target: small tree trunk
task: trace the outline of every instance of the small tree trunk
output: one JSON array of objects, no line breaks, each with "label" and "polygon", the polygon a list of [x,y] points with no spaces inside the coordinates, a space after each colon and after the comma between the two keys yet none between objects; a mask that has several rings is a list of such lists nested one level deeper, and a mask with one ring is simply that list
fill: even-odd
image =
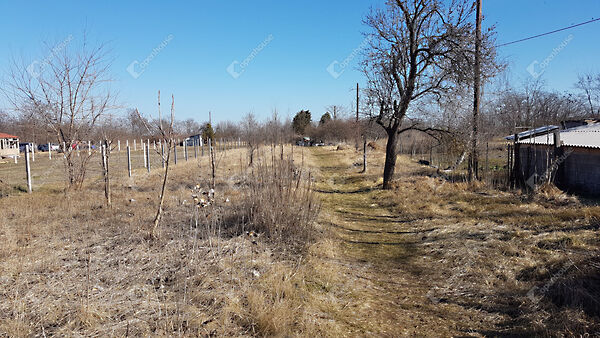
[{"label": "small tree trunk", "polygon": [[[156,232],[160,223],[162,215],[165,194],[168,178],[169,166],[170,162],[172,139],[167,142],[168,149],[167,150],[167,156],[165,160],[165,169],[161,191],[159,199],[159,204],[156,215],[154,221],[154,226],[153,235],[156,236]],[[161,143],[162,145],[162,140]]]},{"label": "small tree trunk", "polygon": [[396,130],[387,130],[388,138],[386,148],[386,156],[384,168],[383,181],[383,189],[391,189],[391,182],[393,178],[395,169],[395,165],[397,156],[396,151],[397,138],[397,134]]},{"label": "small tree trunk", "polygon": [[109,207],[111,207],[111,194],[110,190],[109,169],[109,154],[110,150],[108,141],[106,140],[105,140],[103,145],[102,146],[102,161],[104,177],[105,185],[105,196],[108,208]]},{"label": "small tree trunk", "polygon": [[209,151],[211,163],[211,176],[212,174],[211,187],[213,189],[215,189],[215,167],[214,150],[212,144],[212,140],[209,139],[208,141]]}]

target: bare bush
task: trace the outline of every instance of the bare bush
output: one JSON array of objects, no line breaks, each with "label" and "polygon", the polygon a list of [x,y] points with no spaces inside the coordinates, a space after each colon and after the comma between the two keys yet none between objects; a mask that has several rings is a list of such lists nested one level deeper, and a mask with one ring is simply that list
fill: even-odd
[{"label": "bare bush", "polygon": [[[234,236],[245,234],[251,237],[258,236],[264,237],[284,251],[293,251],[298,252],[312,241],[314,233],[314,223],[320,209],[320,205],[312,188],[311,174],[306,174],[293,167],[291,161],[285,160],[276,160],[273,165],[268,165],[263,162],[256,162],[254,167],[248,170],[247,176],[239,184],[237,196],[231,198],[231,204],[226,205],[217,213],[211,213],[210,217],[202,216],[206,220],[222,218],[222,231]],[[218,197],[215,205],[210,207],[218,208],[220,202],[227,197]],[[216,232],[221,229],[210,222],[206,224]],[[205,203],[206,199],[201,199],[198,203]],[[217,196],[220,193],[217,188]]]},{"label": "bare bush", "polygon": [[60,144],[64,144],[65,169],[67,176],[67,188],[80,188],[83,183],[90,155],[82,156],[77,151],[77,145],[83,141],[88,140],[96,125],[105,113],[116,107],[114,96],[107,84],[110,80],[109,73],[110,64],[105,45],[101,45],[90,49],[85,40],[79,50],[73,51],[68,42],[61,48],[47,47],[49,57],[39,73],[31,71],[25,62],[14,62],[9,72],[5,94],[16,111],[20,112],[27,119],[34,118],[54,135],[54,139]]}]

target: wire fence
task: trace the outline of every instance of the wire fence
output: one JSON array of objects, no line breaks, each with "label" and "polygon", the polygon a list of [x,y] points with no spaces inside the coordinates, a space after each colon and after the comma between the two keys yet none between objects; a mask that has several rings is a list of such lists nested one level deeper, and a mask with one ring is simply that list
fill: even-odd
[{"label": "wire fence", "polygon": [[[59,187],[64,185],[67,179],[66,173],[65,146],[61,146],[61,150],[56,150],[38,151],[33,147],[24,151],[16,158],[5,158],[0,161],[0,184],[15,188],[19,190],[27,191],[30,184],[33,191],[45,186],[52,186]],[[161,143],[157,141],[135,139],[137,140],[118,140],[110,143],[110,161],[109,168],[112,175],[140,176],[165,167],[163,157],[166,146],[161,147]],[[90,141],[71,146],[71,156],[81,159],[88,157],[88,164],[86,168],[86,182],[102,176],[102,160],[100,142],[94,142]],[[173,165],[184,163],[209,156],[208,145],[200,140],[176,140],[171,159]],[[213,150],[218,153],[247,146],[240,140],[226,140],[220,139],[214,141]]]}]

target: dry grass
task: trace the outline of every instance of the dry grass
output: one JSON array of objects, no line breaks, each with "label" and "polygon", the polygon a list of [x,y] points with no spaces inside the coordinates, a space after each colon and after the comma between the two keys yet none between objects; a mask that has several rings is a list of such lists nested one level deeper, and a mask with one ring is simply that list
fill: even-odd
[{"label": "dry grass", "polygon": [[383,153],[374,151],[370,156],[370,171],[362,176],[351,164],[361,156],[351,150],[343,154],[324,149],[315,153],[326,178],[318,185],[324,196],[324,208],[332,211],[326,217],[342,241],[347,261],[371,267],[369,275],[379,276],[381,291],[375,297],[386,294],[389,299],[402,299],[391,306],[375,298],[371,299],[382,312],[395,313],[396,321],[415,331],[397,328],[394,333],[443,336],[456,335],[547,335],[598,334],[600,330],[600,289],[599,245],[598,234],[600,211],[597,202],[579,200],[550,187],[543,187],[537,196],[497,191],[482,184],[450,183],[436,176],[434,171],[422,167],[405,157],[398,159],[396,188],[388,192],[379,189]]},{"label": "dry grass", "polygon": [[[107,336],[181,335],[186,336],[438,336],[571,335],[599,333],[598,292],[600,208],[595,201],[580,200],[545,186],[537,196],[496,191],[485,186],[446,182],[406,158],[400,157],[394,191],[381,191],[382,151],[370,148],[368,173],[359,174],[362,154],[351,148],[320,147],[286,152],[287,161],[273,161],[268,148],[260,148],[254,168],[248,168],[245,150],[234,150],[218,157],[217,190],[210,207],[197,208],[191,194],[208,190],[210,180],[207,157],[175,166],[169,183],[164,216],[158,239],[149,236],[160,179],[157,170],[148,175],[140,169],[133,178],[122,177],[114,179],[114,208],[105,208],[101,183],[92,179],[83,191],[65,195],[50,184],[29,195],[7,186],[9,197],[0,198],[0,331],[0,336],[64,335]],[[318,223],[312,222],[320,207]]]},{"label": "dry grass", "polygon": [[[65,195],[57,190],[42,190],[33,194],[16,194],[0,199],[0,296],[0,336],[62,335],[109,336],[186,335],[321,335],[335,332],[321,312],[331,291],[314,286],[331,284],[330,271],[310,263],[313,251],[324,244],[325,238],[311,245],[307,240],[318,205],[311,194],[307,175],[295,175],[289,162],[284,161],[273,168],[263,163],[247,169],[244,150],[236,150],[217,157],[219,175],[214,202],[210,207],[197,209],[191,195],[197,183],[206,192],[209,180],[207,158],[198,163],[192,161],[174,167],[165,206],[165,214],[158,239],[149,236],[160,179],[158,170],[147,176],[140,173],[132,178],[114,179],[114,208],[105,208],[100,182],[92,182],[82,191]],[[286,250],[291,242],[285,232],[293,227],[303,228],[293,233],[304,241],[305,250]],[[259,237],[247,236],[246,231],[257,231]],[[286,207],[284,214],[277,210]]]},{"label": "dry grass", "polygon": [[[61,153],[52,152],[52,159],[49,159],[47,152],[36,152],[35,157],[35,161],[31,161],[31,173],[34,190],[64,187],[66,178],[64,160]],[[11,159],[6,159],[0,160],[0,175],[2,183],[11,188],[26,190],[26,180],[25,161],[22,156],[16,165]],[[127,162],[125,146],[119,153],[116,149],[111,152],[110,170],[118,176],[127,175]],[[94,152],[88,163],[86,178],[92,180],[101,175],[101,158],[99,154]],[[145,170],[143,166],[143,153],[141,150],[133,151],[132,147],[131,152],[132,168],[140,174]],[[151,168],[158,168],[161,166],[160,157],[157,153],[151,150]],[[79,157],[74,154],[74,162],[77,163],[87,156],[87,150],[81,150]],[[178,153],[181,159],[183,156],[183,149],[179,148]]]}]

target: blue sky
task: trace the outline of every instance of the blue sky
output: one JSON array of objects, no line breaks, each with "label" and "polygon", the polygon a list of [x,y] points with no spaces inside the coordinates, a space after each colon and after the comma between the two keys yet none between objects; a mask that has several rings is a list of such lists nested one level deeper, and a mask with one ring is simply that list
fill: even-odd
[{"label": "blue sky", "polygon": [[[282,116],[290,116],[302,109],[310,109],[317,118],[324,112],[327,105],[351,105],[355,83],[365,81],[357,68],[360,56],[353,57],[353,51],[361,46],[365,29],[361,21],[371,6],[380,6],[383,0],[341,1],[257,1],[191,1],[187,2],[115,1],[49,1],[1,2],[0,11],[5,14],[0,22],[4,43],[0,44],[0,69],[5,70],[11,56],[22,56],[31,61],[45,57],[42,47],[44,41],[59,43],[72,36],[74,41],[81,41],[85,29],[93,41],[109,42],[114,59],[112,72],[121,102],[128,107],[137,107],[146,114],[156,114],[156,92],[160,89],[164,97],[175,94],[177,119],[193,118],[200,121],[207,120],[210,109],[214,120],[236,120],[249,111],[265,119],[276,108]],[[552,56],[541,76],[550,88],[570,91],[579,71],[598,70],[600,21],[565,32],[501,48],[500,56],[510,63],[511,80],[518,82],[531,76],[526,68],[537,60],[532,69],[536,74],[541,72],[540,63]],[[587,20],[600,15],[600,0],[563,1],[523,0],[484,0],[485,27],[496,24],[499,44]],[[140,65],[158,47],[157,51],[142,73]],[[346,58],[349,62],[342,72],[340,65]],[[336,61],[332,67],[335,78],[326,68]],[[140,75],[136,78],[128,72],[129,68]],[[239,67],[250,54],[246,67]],[[563,43],[558,53],[552,51]]]}]

